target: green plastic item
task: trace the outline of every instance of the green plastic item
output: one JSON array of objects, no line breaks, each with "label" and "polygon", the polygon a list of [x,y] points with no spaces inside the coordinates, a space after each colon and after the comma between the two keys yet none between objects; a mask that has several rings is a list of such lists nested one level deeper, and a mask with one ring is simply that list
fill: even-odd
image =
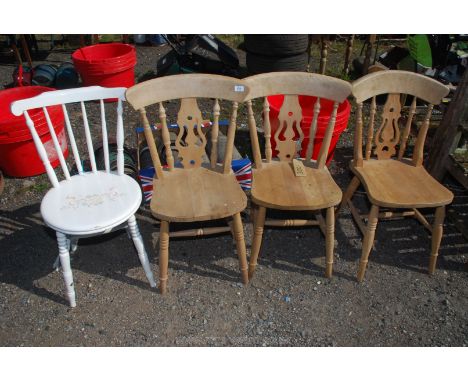
[{"label": "green plastic item", "polygon": [[407,39],[407,43],[410,54],[413,59],[421,65],[427,67],[432,68],[432,54],[431,49],[427,35],[421,34],[420,35],[416,34],[417,35],[408,35]]}]

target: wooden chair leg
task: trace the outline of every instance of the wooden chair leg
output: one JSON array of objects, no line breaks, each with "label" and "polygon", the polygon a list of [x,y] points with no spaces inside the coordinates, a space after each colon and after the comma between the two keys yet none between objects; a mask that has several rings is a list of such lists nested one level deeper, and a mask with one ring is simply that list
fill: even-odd
[{"label": "wooden chair leg", "polygon": [[252,202],[251,204],[250,211],[250,216],[252,224],[256,223],[255,222],[256,216],[258,210],[258,206]]},{"label": "wooden chair leg", "polygon": [[332,277],[333,262],[334,252],[334,236],[335,226],[334,207],[328,207],[326,214],[326,270],[325,275],[328,279]]},{"label": "wooden chair leg", "polygon": [[236,242],[236,245],[239,262],[240,272],[241,270],[242,280],[243,284],[248,284],[249,279],[248,277],[247,264],[246,249],[244,237],[244,233],[242,221],[240,213],[238,213],[233,216],[233,220],[234,238]]},{"label": "wooden chair leg", "polygon": [[257,206],[256,211],[255,218],[253,228],[253,236],[250,256],[248,277],[251,279],[255,271],[257,265],[257,261],[261,246],[264,227],[266,211],[266,208],[262,206]]},{"label": "wooden chair leg", "polygon": [[344,194],[343,195],[342,200],[335,214],[338,215],[338,214],[344,205],[345,206],[352,197],[356,191],[360,184],[360,179],[356,176],[354,176]]},{"label": "wooden chair leg", "polygon": [[76,307],[76,299],[74,287],[73,276],[70,263],[70,254],[69,254],[67,238],[65,234],[58,232],[56,232],[60,261],[64,279],[65,283],[66,292],[69,303],[71,307]]},{"label": "wooden chair leg", "polygon": [[156,287],[156,285],[153,274],[144,245],[143,240],[138,227],[135,216],[132,216],[128,221],[128,226],[130,234],[138,254],[141,263],[151,287]]},{"label": "wooden chair leg", "polygon": [[434,221],[432,231],[432,237],[431,254],[429,268],[429,274],[434,274],[436,268],[436,264],[441,241],[443,233],[443,224],[445,216],[445,206],[441,206],[436,208]]},{"label": "wooden chair leg", "polygon": [[372,205],[368,218],[368,222],[366,231],[363,242],[361,259],[360,261],[358,274],[357,278],[360,283],[363,280],[367,265],[370,252],[372,249],[373,242],[374,240],[376,227],[378,222],[379,206],[375,205]]},{"label": "wooden chair leg", "polygon": [[160,280],[159,289],[161,294],[165,294],[167,289],[168,271],[168,260],[169,238],[169,222],[165,221],[161,221],[160,226],[159,249],[159,282]]}]

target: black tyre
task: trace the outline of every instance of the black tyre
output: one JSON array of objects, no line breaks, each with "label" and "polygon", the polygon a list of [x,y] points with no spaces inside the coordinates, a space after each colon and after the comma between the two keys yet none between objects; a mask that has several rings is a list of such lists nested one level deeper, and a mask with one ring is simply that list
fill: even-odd
[{"label": "black tyre", "polygon": [[249,72],[253,74],[284,71],[306,71],[308,62],[308,54],[307,52],[296,55],[287,57],[277,57],[263,56],[250,53],[247,53],[246,60],[246,64]]},{"label": "black tyre", "polygon": [[283,57],[300,54],[306,52],[308,47],[308,35],[295,34],[291,35],[266,35],[244,35],[244,44],[246,52],[267,56]]}]

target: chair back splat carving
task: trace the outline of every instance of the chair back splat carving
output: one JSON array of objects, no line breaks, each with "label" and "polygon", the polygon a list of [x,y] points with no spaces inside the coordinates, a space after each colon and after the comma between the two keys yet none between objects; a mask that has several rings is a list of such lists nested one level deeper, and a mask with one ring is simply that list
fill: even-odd
[{"label": "chair back splat carving", "polygon": [[[309,73],[278,72],[257,75],[245,79],[245,83],[249,85],[250,91],[247,100],[248,119],[255,165],[257,169],[262,168],[262,157],[258,139],[252,103],[252,99],[263,98],[263,129],[265,140],[265,162],[269,163],[272,159],[272,149],[270,140],[272,136],[276,147],[278,160],[291,162],[295,158],[299,156],[302,142],[305,137],[301,127],[301,122],[303,118],[302,111],[298,96],[303,95],[317,97],[313,110],[313,115],[309,135],[309,141],[306,151],[305,163],[311,166],[311,161],[320,108],[320,103],[322,99],[333,101],[333,109],[316,165],[319,169],[325,165],[336,120],[336,116],[339,104],[345,100],[351,91],[351,84],[335,78]],[[271,121],[269,115],[270,107],[267,96],[284,94],[284,100],[280,109],[277,121]]]},{"label": "chair back splat carving", "polygon": [[99,101],[105,172],[110,173],[110,166],[105,105],[104,100],[117,98],[117,122],[116,131],[117,153],[117,171],[119,175],[124,175],[123,144],[124,137],[123,128],[123,111],[122,104],[126,88],[104,88],[97,86],[85,88],[45,92],[35,97],[14,102],[11,107],[12,114],[19,116],[23,114],[50,181],[55,188],[60,186],[57,176],[51,165],[45,148],[28,113],[30,109],[42,108],[63,173],[66,180],[71,178],[65,159],[48,112],[47,107],[60,104],[64,115],[65,126],[78,174],[83,174],[82,157],[79,152],[74,133],[74,129],[68,112],[67,105],[76,103],[80,105],[83,126],[85,131],[86,145],[92,173],[98,173],[90,129],[85,102],[90,101]]},{"label": "chair back splat carving", "polygon": [[[427,110],[417,136],[412,156],[412,163],[416,166],[422,166],[424,145],[432,114],[433,106],[439,104],[444,96],[448,95],[448,88],[442,84],[425,76],[409,72],[392,70],[378,72],[365,76],[353,83],[353,93],[358,104],[356,123],[354,158],[354,166],[362,166],[362,161],[371,159],[374,155],[378,160],[394,158],[402,160],[408,147],[408,140],[410,136],[411,127],[414,123],[417,108],[426,106]],[[363,154],[363,102],[371,98],[365,146]],[[384,94],[388,95],[379,116],[376,103],[376,97]],[[412,96],[411,105],[404,114],[404,119],[402,113],[407,96]],[[375,122],[380,119],[380,123]]]},{"label": "chair back splat carving", "polygon": [[[140,112],[144,126],[144,132],[151,155],[157,178],[164,178],[164,173],[151,128],[147,115],[146,108],[154,104],[159,104],[159,126],[165,149],[168,170],[172,171],[176,167],[187,169],[198,168],[202,166],[207,140],[205,133],[211,125],[211,137],[212,149],[208,164],[212,169],[216,168],[217,147],[221,109],[219,100],[231,101],[231,113],[230,122],[227,134],[227,143],[223,165],[223,173],[230,173],[230,167],[236,127],[238,102],[242,102],[247,92],[247,87],[239,80],[230,77],[202,74],[192,74],[188,75],[178,75],[147,81],[133,87],[126,92],[127,101]],[[166,113],[163,103],[172,100],[180,100],[180,106],[175,120],[178,126],[178,131],[175,145],[178,152],[179,163],[175,163],[172,153]],[[213,99],[212,122],[204,119],[197,102],[198,98]]]}]

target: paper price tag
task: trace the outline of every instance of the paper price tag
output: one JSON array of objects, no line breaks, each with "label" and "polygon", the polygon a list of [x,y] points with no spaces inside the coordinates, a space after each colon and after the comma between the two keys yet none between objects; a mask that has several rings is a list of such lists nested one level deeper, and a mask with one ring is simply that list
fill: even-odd
[{"label": "paper price tag", "polygon": [[245,91],[245,87],[242,85],[235,85],[234,87],[234,91],[237,92],[243,92]]},{"label": "paper price tag", "polygon": [[304,177],[306,176],[306,172],[305,167],[302,161],[296,160],[298,159],[293,159],[292,164],[294,173],[296,177]]}]

